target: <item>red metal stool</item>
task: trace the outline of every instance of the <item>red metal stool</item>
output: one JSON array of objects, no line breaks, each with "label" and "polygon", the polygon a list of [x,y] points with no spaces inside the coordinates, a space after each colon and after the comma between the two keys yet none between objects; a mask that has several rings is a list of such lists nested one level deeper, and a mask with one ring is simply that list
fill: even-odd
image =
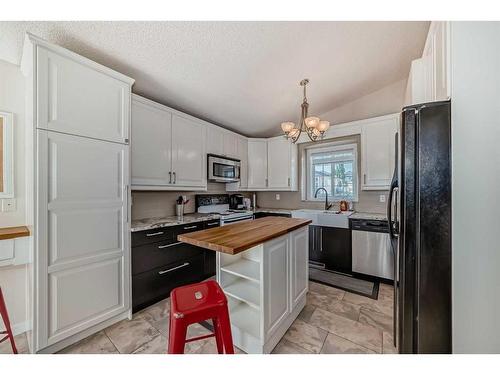
[{"label": "red metal stool", "polygon": [[10,321],[8,315],[6,306],[1,287],[0,288],[0,315],[2,318],[6,331],[0,331],[0,335],[7,335],[2,338],[0,338],[0,343],[8,339],[10,339],[12,350],[14,354],[18,354],[18,352],[15,343],[13,334],[11,328]]},{"label": "red metal stool", "polygon": [[[173,289],[170,296],[170,321],[168,354],[183,354],[186,343],[211,337],[215,337],[219,354],[234,354],[234,350],[226,297],[219,285],[213,279],[199,283],[180,287]],[[212,320],[214,328],[214,333],[197,337],[186,339],[187,330],[189,325],[202,322],[208,320]]]}]

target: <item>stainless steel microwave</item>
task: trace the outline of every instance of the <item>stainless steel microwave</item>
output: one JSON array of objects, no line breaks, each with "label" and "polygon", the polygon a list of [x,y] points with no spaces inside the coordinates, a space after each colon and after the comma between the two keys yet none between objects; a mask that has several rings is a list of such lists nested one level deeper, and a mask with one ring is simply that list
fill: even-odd
[{"label": "stainless steel microwave", "polygon": [[222,156],[211,154],[207,154],[207,164],[208,180],[212,182],[222,182],[226,183],[231,182],[236,182],[240,180],[240,160],[229,158]]}]

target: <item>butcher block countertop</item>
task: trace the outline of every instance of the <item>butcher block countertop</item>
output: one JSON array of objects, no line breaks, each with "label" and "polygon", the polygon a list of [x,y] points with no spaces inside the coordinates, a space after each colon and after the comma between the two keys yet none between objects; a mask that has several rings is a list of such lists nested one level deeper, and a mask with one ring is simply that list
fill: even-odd
[{"label": "butcher block countertop", "polygon": [[25,237],[30,235],[29,229],[25,226],[20,226],[16,227],[10,227],[0,228],[0,240],[12,239],[20,237]]},{"label": "butcher block countertop", "polygon": [[210,229],[183,234],[178,235],[178,241],[187,243],[208,249],[234,255],[258,245],[307,225],[311,223],[311,220],[294,218],[280,217],[265,217],[256,220],[243,222]]}]

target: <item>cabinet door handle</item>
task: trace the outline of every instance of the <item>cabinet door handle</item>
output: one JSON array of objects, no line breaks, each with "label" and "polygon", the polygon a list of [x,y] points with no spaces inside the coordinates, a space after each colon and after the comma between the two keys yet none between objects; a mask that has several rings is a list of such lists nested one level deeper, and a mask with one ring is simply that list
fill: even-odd
[{"label": "cabinet door handle", "polygon": [[125,187],[125,191],[126,207],[125,205],[126,213],[126,221],[128,224],[129,220],[129,187],[127,184]]},{"label": "cabinet door handle", "polygon": [[158,246],[158,249],[162,249],[170,247],[175,246],[182,243],[183,242],[177,242],[170,244],[166,245],[162,245]]},{"label": "cabinet door handle", "polygon": [[290,187],[291,181],[289,177],[288,180],[288,187]]},{"label": "cabinet door handle", "polygon": [[169,171],[169,184],[173,183],[172,182],[172,173],[173,172]]},{"label": "cabinet door handle", "polygon": [[146,235],[147,237],[151,237],[161,235],[165,233],[162,231],[158,232],[152,233],[147,233]]},{"label": "cabinet door handle", "polygon": [[323,243],[323,239],[322,235],[323,233],[323,229],[324,228],[320,227],[320,250],[322,253],[323,249],[322,247]]},{"label": "cabinet door handle", "polygon": [[215,223],[207,223],[207,226],[211,226],[218,225],[220,224],[217,222],[213,222]]},{"label": "cabinet door handle", "polygon": [[190,265],[190,263],[188,262],[186,262],[183,264],[166,270],[160,271],[157,273],[160,275],[162,275],[173,271]]},{"label": "cabinet door handle", "polygon": [[363,182],[366,186],[366,174],[363,174],[363,181],[365,182]]},{"label": "cabinet door handle", "polygon": [[173,178],[174,176],[173,184],[176,184],[176,172],[173,172]]},{"label": "cabinet door handle", "polygon": [[193,229],[197,228],[197,225],[192,225],[194,226],[183,227],[184,230]]},{"label": "cabinet door handle", "polygon": [[268,178],[265,179],[266,183],[266,187],[268,187]]}]

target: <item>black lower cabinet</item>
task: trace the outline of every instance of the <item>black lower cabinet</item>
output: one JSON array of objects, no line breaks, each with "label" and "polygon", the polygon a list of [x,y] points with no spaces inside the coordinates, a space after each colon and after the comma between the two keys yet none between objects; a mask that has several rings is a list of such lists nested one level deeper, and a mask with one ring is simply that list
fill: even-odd
[{"label": "black lower cabinet", "polygon": [[136,232],[132,233],[132,308],[133,313],[168,297],[172,289],[184,285],[201,281],[215,274],[215,252],[177,241],[177,234],[192,232],[213,227],[219,226],[219,220],[193,223],[168,227],[152,230]]},{"label": "black lower cabinet", "polygon": [[291,215],[290,213],[272,212],[255,212],[254,215],[254,219],[273,216],[274,217],[291,217]]},{"label": "black lower cabinet", "polygon": [[352,274],[352,261],[351,238],[350,229],[315,226],[309,226],[309,258],[312,263],[318,266],[323,267],[328,270],[348,274]]},{"label": "black lower cabinet", "polygon": [[133,307],[133,312],[138,311],[169,296],[171,290],[179,286],[195,282],[200,281],[200,275],[203,275],[203,254],[198,256],[173,263],[144,272],[133,277],[132,285]]}]

